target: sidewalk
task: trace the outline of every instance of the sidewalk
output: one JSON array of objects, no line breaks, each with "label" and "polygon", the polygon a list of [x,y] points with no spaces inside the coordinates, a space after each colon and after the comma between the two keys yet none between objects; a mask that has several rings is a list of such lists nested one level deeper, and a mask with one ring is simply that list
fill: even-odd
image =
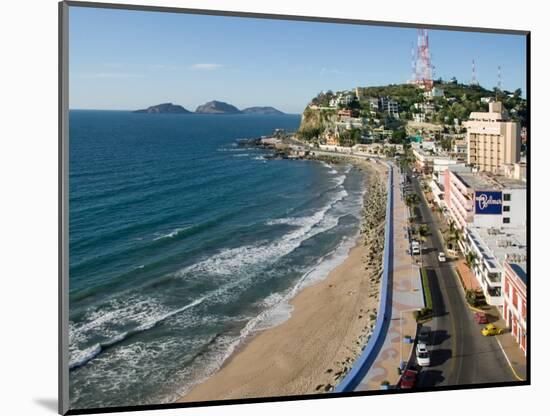
[{"label": "sidewalk", "polygon": [[[520,381],[525,380],[527,376],[527,367],[526,358],[510,331],[510,329],[506,327],[506,323],[499,313],[496,307],[491,306],[489,311],[486,312],[493,317],[492,323],[501,328],[505,328],[505,332],[503,334],[496,336],[497,341],[507,359],[508,363],[519,382]],[[493,321],[496,317],[497,321]]]},{"label": "sidewalk", "polygon": [[414,345],[401,342],[404,336],[408,335],[415,339],[417,325],[413,315],[413,311],[422,308],[424,304],[421,282],[418,267],[413,264],[411,256],[407,253],[409,246],[407,231],[407,208],[402,198],[400,187],[403,179],[397,168],[393,167],[395,180],[392,191],[394,200],[393,209],[393,256],[391,269],[392,291],[392,316],[389,328],[383,345],[376,359],[368,372],[354,391],[379,390],[381,381],[388,380],[391,385],[395,385],[400,377],[397,370],[402,360],[408,361]]},{"label": "sidewalk", "polygon": [[481,287],[464,259],[458,259],[455,264],[456,264],[456,269],[465,290],[481,290]]}]

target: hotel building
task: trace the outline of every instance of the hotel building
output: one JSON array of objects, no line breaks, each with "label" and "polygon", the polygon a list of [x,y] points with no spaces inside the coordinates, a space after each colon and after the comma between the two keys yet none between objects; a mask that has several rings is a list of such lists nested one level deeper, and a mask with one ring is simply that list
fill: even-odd
[{"label": "hotel building", "polygon": [[525,182],[501,176],[469,172],[464,172],[462,167],[449,167],[444,173],[444,201],[451,219],[457,227],[464,228],[470,225],[478,227],[492,227],[499,228],[526,227],[527,207],[527,191]]},{"label": "hotel building", "polygon": [[468,149],[467,162],[481,171],[490,172],[495,174],[499,173],[502,166],[506,164],[513,164],[519,162],[520,158],[520,135],[518,123],[511,121],[508,114],[500,102],[491,102],[489,105],[489,112],[472,112],[468,121],[464,123],[467,129],[467,134],[466,138]]}]

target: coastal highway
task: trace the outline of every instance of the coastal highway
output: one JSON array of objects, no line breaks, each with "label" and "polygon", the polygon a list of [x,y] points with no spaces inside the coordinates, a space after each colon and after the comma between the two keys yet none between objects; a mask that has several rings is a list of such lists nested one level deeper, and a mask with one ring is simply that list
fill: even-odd
[{"label": "coastal highway", "polygon": [[418,387],[429,387],[517,381],[512,372],[503,353],[494,337],[483,337],[480,332],[482,326],[475,323],[473,319],[473,313],[466,304],[463,290],[453,269],[453,262],[438,263],[437,254],[443,250],[444,246],[437,224],[425,199],[419,181],[412,177],[412,189],[420,198],[420,204],[415,208],[421,223],[428,225],[430,232],[423,247],[423,265],[427,268],[432,296],[435,319],[426,324],[432,329],[431,352],[431,366],[422,370],[419,376]]}]

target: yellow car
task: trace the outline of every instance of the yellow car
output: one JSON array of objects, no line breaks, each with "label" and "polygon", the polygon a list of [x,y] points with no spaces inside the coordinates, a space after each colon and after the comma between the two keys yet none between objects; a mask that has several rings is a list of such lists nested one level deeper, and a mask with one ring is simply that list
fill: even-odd
[{"label": "yellow car", "polygon": [[493,324],[487,324],[481,331],[482,335],[485,336],[500,335],[502,332],[504,330],[498,327]]}]

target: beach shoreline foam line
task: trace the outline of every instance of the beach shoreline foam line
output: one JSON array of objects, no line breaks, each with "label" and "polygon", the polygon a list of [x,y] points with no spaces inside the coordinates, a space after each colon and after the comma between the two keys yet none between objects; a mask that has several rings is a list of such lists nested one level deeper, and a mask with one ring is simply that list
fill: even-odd
[{"label": "beach shoreline foam line", "polygon": [[[280,324],[256,332],[235,349],[219,370],[194,386],[181,397],[176,402],[200,402],[204,401],[270,397],[322,393],[331,391],[350,369],[355,359],[361,352],[367,338],[372,333],[379,304],[379,275],[380,265],[366,263],[367,254],[372,249],[361,232],[345,259],[333,268],[324,279],[303,288],[288,302],[293,310],[291,316]],[[385,185],[383,167],[365,163],[360,167],[369,171],[372,180],[376,175]],[[365,194],[365,205],[372,196]]]}]

